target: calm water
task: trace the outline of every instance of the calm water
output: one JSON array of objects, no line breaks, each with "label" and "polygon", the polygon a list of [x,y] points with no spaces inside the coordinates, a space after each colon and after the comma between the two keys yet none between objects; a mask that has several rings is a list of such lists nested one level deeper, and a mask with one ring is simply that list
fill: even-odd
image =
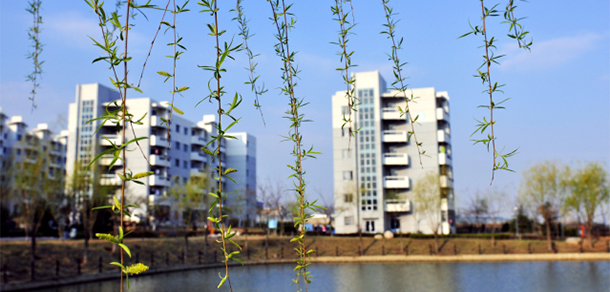
[{"label": "calm water", "polygon": [[[496,292],[512,291],[591,291],[610,292],[610,262],[595,261],[597,262],[509,262],[487,263],[408,263],[350,264],[318,264],[311,266],[313,276],[313,283],[307,286],[309,291],[345,291],[356,292],[389,291],[488,291]],[[150,276],[130,277],[131,288],[128,292],[156,292],[175,291],[184,292],[229,291],[227,283],[220,289],[215,289],[219,281],[218,273],[221,269],[209,269],[175,273],[154,275]],[[230,270],[234,292],[247,291],[295,291],[296,287],[291,282],[293,265],[266,265],[234,268]],[[118,281],[107,281],[81,285],[77,285],[37,291],[54,292],[85,292],[118,291]]]}]

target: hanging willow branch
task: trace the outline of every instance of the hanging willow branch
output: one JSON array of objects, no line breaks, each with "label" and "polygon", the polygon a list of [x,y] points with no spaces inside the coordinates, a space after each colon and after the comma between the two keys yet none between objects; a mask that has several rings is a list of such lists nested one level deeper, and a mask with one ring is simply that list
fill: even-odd
[{"label": "hanging willow branch", "polygon": [[392,43],[391,50],[391,54],[388,55],[390,60],[393,62],[393,73],[396,81],[392,82],[393,89],[398,91],[404,96],[405,104],[405,108],[397,107],[402,115],[407,115],[412,129],[408,133],[407,142],[413,137],[418,151],[420,164],[423,169],[422,155],[425,155],[426,150],[422,150],[422,142],[418,142],[414,127],[414,124],[419,117],[417,114],[414,118],[410,111],[409,104],[414,98],[412,94],[409,98],[406,92],[407,86],[404,82],[405,79],[402,75],[402,69],[406,63],[401,63],[398,54],[398,50],[402,49],[403,37],[397,43],[395,33],[397,21],[392,17],[395,15],[392,8],[388,6],[389,0],[382,0],[386,21],[387,23],[382,25],[387,29],[381,32],[382,34],[386,34],[388,39],[390,39]]}]

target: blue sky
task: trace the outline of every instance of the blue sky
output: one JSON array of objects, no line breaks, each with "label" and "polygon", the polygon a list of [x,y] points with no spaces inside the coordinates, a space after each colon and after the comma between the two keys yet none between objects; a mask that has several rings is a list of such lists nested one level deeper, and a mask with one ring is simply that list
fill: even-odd
[{"label": "blue sky", "polygon": [[[576,161],[598,160],[608,165],[610,161],[610,30],[608,1],[592,1],[585,4],[573,1],[532,1],[528,3],[518,2],[517,17],[528,16],[522,22],[535,41],[530,52],[518,49],[515,42],[506,37],[508,26],[499,24],[502,18],[494,19],[488,30],[499,39],[497,52],[506,54],[499,66],[492,67],[492,80],[507,84],[498,99],[510,97],[506,110],[497,113],[498,148],[519,149],[519,154],[508,161],[516,173],[498,172],[493,187],[506,190],[506,203],[511,205],[521,178],[520,171],[537,162],[545,160]],[[475,107],[487,101],[481,81],[472,77],[482,60],[481,39],[477,37],[456,38],[469,30],[468,23],[478,24],[480,10],[479,1],[391,1],[400,19],[396,33],[404,38],[404,49],[399,52],[401,59],[409,63],[405,67],[409,87],[434,87],[439,91],[448,91],[451,99],[451,117],[455,187],[458,205],[465,205],[474,192],[489,187],[491,156],[482,145],[472,145],[470,135],[475,129],[475,120],[488,113]],[[76,84],[98,82],[108,86],[110,73],[105,63],[90,64],[100,53],[86,36],[100,38],[95,16],[83,1],[43,1],[43,21],[41,39],[45,46],[41,58],[45,61],[41,85],[37,99],[38,109],[33,111],[27,97],[31,86],[24,79],[33,67],[25,55],[30,48],[26,33],[33,19],[25,10],[26,1],[3,1],[0,6],[0,105],[8,115],[22,115],[31,127],[43,122],[54,123],[67,115],[68,103],[73,102]],[[296,28],[291,34],[291,48],[298,51],[296,58],[301,71],[296,94],[310,102],[303,112],[315,122],[304,125],[304,143],[324,153],[315,160],[308,160],[305,165],[310,194],[315,198],[321,196],[328,202],[332,201],[332,180],[331,95],[344,88],[340,73],[334,69],[340,65],[336,46],[329,44],[337,39],[338,24],[332,20],[329,1],[297,1],[293,8],[297,21]],[[274,39],[268,2],[260,0],[247,0],[244,4],[253,37],[250,41],[251,49],[258,54],[258,72],[269,90],[261,99],[267,125],[263,126],[259,115],[252,105],[253,95],[243,83],[247,78],[247,59],[244,52],[235,53],[236,61],[227,63],[228,72],[223,80],[230,95],[239,90],[245,101],[235,114],[244,118],[234,130],[252,132],[258,139],[258,173],[260,181],[283,179],[289,175],[291,144],[280,142],[288,130],[288,121],[281,118],[287,107],[287,99],[279,94],[280,63],[273,50]],[[190,87],[183,98],[179,97],[176,102],[188,118],[195,121],[215,110],[207,101],[195,108],[196,103],[205,96],[210,75],[195,66],[212,64],[214,56],[213,39],[207,35],[205,24],[211,21],[210,15],[196,12],[202,10],[191,0],[189,13],[180,15],[178,29],[188,50],[178,64],[177,85]],[[390,50],[390,43],[380,32],[384,21],[381,1],[355,1],[354,6],[357,25],[349,44],[357,71],[379,70],[389,84],[391,80],[391,65],[386,55]],[[147,96],[157,100],[170,100],[170,85],[154,72],[171,70],[171,60],[163,56],[170,54],[171,36],[160,33],[141,82],[144,94],[130,93],[131,97]],[[139,15],[130,34],[130,81],[135,82],[140,74],[143,62],[162,14],[147,11],[149,22]],[[227,30],[225,41],[234,36],[238,40],[236,23],[231,23],[231,6],[221,6],[221,28]],[[165,5],[167,1],[152,1],[158,5]]]}]

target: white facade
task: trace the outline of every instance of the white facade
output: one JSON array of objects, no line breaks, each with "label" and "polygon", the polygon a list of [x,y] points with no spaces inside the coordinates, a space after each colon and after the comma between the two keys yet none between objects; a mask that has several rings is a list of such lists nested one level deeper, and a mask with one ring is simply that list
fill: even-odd
[{"label": "white facade", "polygon": [[240,220],[245,220],[253,224],[255,220],[257,212],[256,203],[256,193],[257,189],[256,176],[256,138],[253,136],[244,132],[237,133],[227,133],[227,135],[235,137],[237,139],[226,139],[226,154],[227,164],[231,167],[239,170],[228,175],[236,182],[228,182],[226,192],[232,192],[227,201],[227,206],[232,209],[231,214]]},{"label": "white facade", "polygon": [[[134,120],[138,120],[146,114],[141,125],[133,124],[133,130],[128,128],[125,135],[127,141],[134,138],[133,131],[137,137],[148,137],[139,141],[141,152],[133,142],[128,148],[125,159],[128,168],[133,174],[151,171],[155,174],[142,179],[143,185],[128,182],[126,192],[128,201],[142,207],[133,212],[136,216],[131,218],[138,222],[138,216],[152,215],[152,208],[159,205],[171,207],[171,202],[166,195],[172,183],[170,179],[179,179],[185,182],[192,176],[204,176],[211,177],[210,173],[217,167],[218,162],[201,150],[217,132],[217,126],[213,115],[207,115],[199,122],[192,122],[175,113],[172,114],[170,127],[161,120],[169,120],[169,109],[168,102],[158,102],[150,98],[129,98],[127,104],[127,111],[134,116]],[[120,98],[119,93],[97,84],[77,85],[75,103],[70,104],[68,125],[69,131],[68,153],[67,157],[68,173],[71,173],[76,161],[88,162],[93,158],[92,153],[99,153],[111,147],[109,140],[118,145],[122,144],[122,132],[117,132],[115,125],[108,122],[102,126],[100,120],[86,125],[85,122],[93,118],[102,116],[108,110],[118,109],[112,102]],[[112,155],[100,159],[103,171],[101,179],[102,184],[116,186],[119,195],[121,182],[116,174],[122,171],[123,163],[119,161],[109,170]],[[233,166],[229,164],[227,141],[222,140],[221,145],[221,160],[223,170],[230,167],[242,170],[241,166]],[[222,178],[223,189],[230,188],[233,183]],[[216,182],[210,181],[207,192],[216,189]],[[255,159],[256,155],[255,150],[247,154],[254,158],[254,164],[248,166],[256,168]],[[217,145],[213,143],[207,147],[212,151]],[[93,131],[101,126],[100,131],[94,136]],[[251,138],[253,144],[256,140]]]},{"label": "white facade", "polygon": [[[9,118],[0,107],[0,191],[5,192],[12,192],[12,186],[11,180],[14,179],[14,175],[19,175],[14,168],[19,169],[18,165],[22,164],[35,163],[41,156],[46,158],[40,175],[45,175],[47,179],[61,183],[65,175],[67,131],[63,131],[58,135],[54,135],[47,124],[38,124],[36,128],[28,130],[28,126],[23,120],[22,116],[13,116]],[[13,211],[13,202],[8,202],[8,207]]]},{"label": "white facade", "polygon": [[454,196],[452,186],[453,177],[452,173],[449,112],[449,98],[447,92],[436,92],[434,88],[409,89],[406,95],[416,97],[415,101],[409,103],[411,114],[419,116],[415,125],[415,132],[427,155],[422,157],[423,169],[420,164],[417,148],[412,136],[409,142],[408,136],[411,126],[408,117],[399,113],[398,106],[404,109],[405,103],[404,97],[396,92],[387,92],[385,81],[378,71],[355,73],[355,91],[360,103],[352,118],[360,129],[355,136],[350,138],[348,127],[342,128],[344,116],[349,113],[344,91],[338,92],[332,97],[332,114],[334,173],[335,228],[337,233],[357,233],[359,224],[364,233],[379,233],[388,230],[405,233],[433,233],[424,220],[415,220],[411,190],[413,183],[430,171],[437,172],[440,176],[442,204],[440,215],[442,220],[440,233],[455,232]]}]

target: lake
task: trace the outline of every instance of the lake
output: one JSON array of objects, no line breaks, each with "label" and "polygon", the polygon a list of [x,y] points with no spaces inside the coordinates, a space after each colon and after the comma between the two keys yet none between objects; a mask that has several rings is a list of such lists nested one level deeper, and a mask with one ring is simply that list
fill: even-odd
[{"label": "lake", "polygon": [[[313,275],[313,283],[308,285],[308,291],[342,291],[359,292],[382,291],[487,291],[499,292],[528,291],[544,292],[571,291],[597,291],[608,292],[610,285],[610,262],[604,261],[578,262],[562,261],[554,262],[537,262],[425,263],[314,264],[310,269]],[[218,273],[225,269],[205,269],[182,272],[130,277],[131,292],[158,292],[173,291],[186,292],[229,291],[227,282],[221,289],[215,289],[219,281]],[[294,265],[280,264],[282,265],[258,265],[230,268],[233,291],[237,292],[242,291],[295,291],[296,287],[292,283]],[[119,291],[119,280],[68,286],[36,291],[45,292],[85,292]]]}]

